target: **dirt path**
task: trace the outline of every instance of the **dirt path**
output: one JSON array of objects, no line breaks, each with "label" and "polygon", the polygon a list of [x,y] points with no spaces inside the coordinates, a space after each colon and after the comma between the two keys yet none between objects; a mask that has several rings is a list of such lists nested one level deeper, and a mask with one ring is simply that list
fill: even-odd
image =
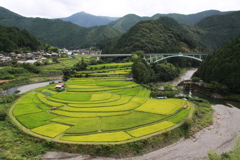
[{"label": "dirt path", "polygon": [[[234,144],[237,138],[236,134],[240,135],[240,124],[239,126],[240,118],[240,110],[234,107],[230,108],[223,105],[212,105],[213,109],[215,110],[214,115],[214,121],[213,125],[195,134],[196,142],[191,139],[183,139],[176,143],[165,148],[146,154],[146,155],[129,158],[125,160],[160,160],[158,159],[165,160],[193,160],[207,157],[208,152],[211,150],[217,151],[218,153],[222,153],[228,151],[230,151]],[[43,160],[49,160],[53,159],[56,160],[60,159],[71,160],[114,160],[111,158],[106,158],[86,156],[75,154],[61,153],[53,152],[49,152],[41,156]]]}]

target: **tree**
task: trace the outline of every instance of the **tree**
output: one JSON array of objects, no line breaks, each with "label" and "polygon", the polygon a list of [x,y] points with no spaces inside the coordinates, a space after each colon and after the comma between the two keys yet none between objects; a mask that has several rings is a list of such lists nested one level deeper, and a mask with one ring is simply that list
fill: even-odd
[{"label": "tree", "polygon": [[77,71],[81,71],[86,70],[86,69],[88,65],[84,60],[83,57],[80,62],[76,63],[73,67],[73,69]]},{"label": "tree", "polygon": [[52,62],[57,63],[59,63],[59,61],[57,57],[52,57]]}]

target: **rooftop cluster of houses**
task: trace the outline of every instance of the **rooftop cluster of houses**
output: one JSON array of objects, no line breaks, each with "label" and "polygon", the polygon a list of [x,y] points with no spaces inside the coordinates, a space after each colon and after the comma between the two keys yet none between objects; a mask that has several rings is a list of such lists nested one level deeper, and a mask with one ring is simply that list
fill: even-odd
[{"label": "rooftop cluster of houses", "polygon": [[24,53],[19,54],[12,52],[7,55],[1,54],[0,55],[0,62],[11,62],[13,58],[17,60],[20,63],[35,63],[36,61],[43,62],[47,59],[46,58],[42,58],[47,56],[52,57],[60,57],[60,54],[56,53],[48,53],[40,52]]}]

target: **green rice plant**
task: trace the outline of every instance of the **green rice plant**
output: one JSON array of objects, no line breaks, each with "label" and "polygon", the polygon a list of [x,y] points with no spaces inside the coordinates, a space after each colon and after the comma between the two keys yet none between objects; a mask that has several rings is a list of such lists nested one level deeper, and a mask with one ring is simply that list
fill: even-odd
[{"label": "green rice plant", "polygon": [[18,121],[24,125],[26,127],[30,129],[31,129],[41,126],[48,124],[50,123],[45,121],[48,120],[56,117],[56,116],[49,114],[45,112],[40,112],[38,113],[31,114],[20,116],[18,116],[16,117]]},{"label": "green rice plant", "polygon": [[124,81],[110,81],[112,82],[106,81],[96,81],[96,85],[101,86],[103,86],[116,87],[132,84],[134,84],[134,82]]},{"label": "green rice plant", "polygon": [[184,100],[178,99],[165,99],[161,100],[153,99],[148,99],[143,105],[136,109],[138,111],[148,112],[153,113],[166,115],[170,115],[173,114],[183,107],[186,102]]},{"label": "green rice plant", "polygon": [[171,122],[166,121],[162,122],[155,124],[143,127],[129,131],[126,132],[135,137],[140,137],[154,133],[160,131],[162,131],[173,126],[173,123]]},{"label": "green rice plant", "polygon": [[70,93],[62,92],[64,93],[60,93],[56,94],[50,96],[53,98],[60,99],[60,100],[75,101],[89,101],[91,98],[91,94],[87,94],[75,93]]},{"label": "green rice plant", "polygon": [[111,131],[127,129],[131,129],[137,127],[138,127],[152,123],[159,121],[160,121],[166,118],[166,116],[162,115],[148,113],[140,112],[133,112],[133,113],[126,115],[115,116],[109,117],[103,117],[102,120],[102,125],[101,130],[104,131]]},{"label": "green rice plant", "polygon": [[38,93],[30,93],[28,94],[19,101],[18,104],[28,103],[32,103],[32,97]]},{"label": "green rice plant", "polygon": [[44,136],[51,137],[51,138],[55,137],[60,134],[64,132],[65,131],[70,128],[70,126],[59,124],[53,123],[51,123],[49,124],[35,128],[31,130],[33,132]]},{"label": "green rice plant", "polygon": [[106,67],[115,67],[119,66],[117,67],[126,66],[130,66],[134,63],[131,62],[127,62],[129,63],[116,63],[102,64],[94,65],[90,65],[87,67],[88,69],[91,68],[100,68],[105,66]]},{"label": "green rice plant", "polygon": [[89,101],[100,101],[109,99],[113,96],[112,95],[111,93],[104,92],[100,92],[102,93],[92,94],[91,100]]},{"label": "green rice plant", "polygon": [[36,92],[43,92],[41,91],[51,89],[55,88],[56,84],[51,84],[49,85],[35,89]]},{"label": "green rice plant", "polygon": [[172,117],[173,118],[168,119],[168,121],[176,124],[181,122],[184,118],[188,116],[190,111],[189,109],[181,109],[177,114]]},{"label": "green rice plant", "polygon": [[35,104],[37,107],[45,111],[46,110],[50,110],[51,108],[51,107],[42,103],[40,104]]},{"label": "green rice plant", "polygon": [[59,139],[63,140],[70,141],[89,142],[116,142],[123,141],[131,139],[131,136],[124,132],[115,132],[111,133],[101,133],[88,135],[78,136],[64,136]]},{"label": "green rice plant", "polygon": [[61,103],[57,103],[52,101],[48,101],[45,96],[46,95],[44,95],[40,93],[38,93],[38,97],[43,103],[53,107],[59,107],[64,105]]},{"label": "green rice plant", "polygon": [[82,119],[77,122],[79,123],[75,125],[68,129],[65,133],[68,134],[75,134],[90,133],[97,132],[99,128],[99,118],[80,118]]},{"label": "green rice plant", "polygon": [[42,112],[42,110],[38,108],[35,104],[31,103],[26,104],[28,103],[21,104],[20,102],[20,104],[16,104],[13,110],[14,117],[15,116],[16,116],[28,114],[33,113]]},{"label": "green rice plant", "polygon": [[[133,98],[126,103],[121,105],[114,106],[110,105],[109,106],[103,105],[102,106],[102,107],[99,106],[95,108],[94,107],[82,108],[76,108],[65,106],[67,107],[62,107],[61,110],[70,111],[75,111],[80,112],[78,111],[85,112],[107,112],[122,111],[126,111],[134,109],[138,107],[147,100],[137,97],[135,97]],[[117,103],[115,102],[111,104],[113,104],[113,105]]]},{"label": "green rice plant", "polygon": [[145,97],[145,95],[147,91],[147,89],[145,88],[141,88],[141,89],[136,96],[141,97]]},{"label": "green rice plant", "polygon": [[131,84],[127,85],[118,87],[110,87],[98,86],[94,88],[95,87],[87,88],[88,87],[84,88],[69,88],[68,91],[71,92],[101,92],[99,91],[104,92],[102,91],[117,90],[131,88],[133,88],[139,86],[139,84]]},{"label": "green rice plant", "polygon": [[50,112],[57,115],[58,115],[70,117],[86,118],[89,117],[98,117],[113,116],[128,114],[132,113],[131,111],[115,112],[105,112],[101,113],[87,112],[69,112],[61,110],[54,110]]},{"label": "green rice plant", "polygon": [[69,84],[68,86],[67,84],[68,88],[81,89],[101,89],[106,88],[102,86],[90,85],[83,85]]},{"label": "green rice plant", "polygon": [[42,91],[43,92],[47,92],[51,95],[59,93],[58,92],[51,90],[47,89]]},{"label": "green rice plant", "polygon": [[82,104],[84,103],[80,104],[68,104],[69,106],[74,107],[84,108],[99,107],[110,107],[124,104],[129,102],[132,97],[130,96],[125,96],[113,95],[115,98],[115,102],[113,98],[110,99],[105,101],[98,101],[98,103],[94,102],[95,103],[90,103],[86,104],[88,103]]},{"label": "green rice plant", "polygon": [[125,94],[131,96],[136,96],[141,89],[143,87],[136,87],[132,89],[131,90],[131,91]]},{"label": "green rice plant", "polygon": [[32,98],[32,102],[36,104],[42,104],[42,103],[38,97],[38,93],[37,93],[33,95]]},{"label": "green rice plant", "polygon": [[151,91],[149,90],[147,90],[145,96],[143,97],[147,98],[151,97],[150,96]]}]

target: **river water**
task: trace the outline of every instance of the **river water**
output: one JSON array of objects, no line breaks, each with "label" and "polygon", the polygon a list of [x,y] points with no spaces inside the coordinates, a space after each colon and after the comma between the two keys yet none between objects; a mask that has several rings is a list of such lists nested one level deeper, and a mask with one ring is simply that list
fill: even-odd
[{"label": "river water", "polygon": [[53,81],[49,81],[43,82],[35,83],[23,85],[18,86],[11,88],[0,94],[0,96],[5,95],[17,93],[19,94],[24,93],[31,90],[41,87],[43,87],[47,85],[51,82],[55,82],[56,83],[60,81],[63,81],[61,80],[51,80]]}]

